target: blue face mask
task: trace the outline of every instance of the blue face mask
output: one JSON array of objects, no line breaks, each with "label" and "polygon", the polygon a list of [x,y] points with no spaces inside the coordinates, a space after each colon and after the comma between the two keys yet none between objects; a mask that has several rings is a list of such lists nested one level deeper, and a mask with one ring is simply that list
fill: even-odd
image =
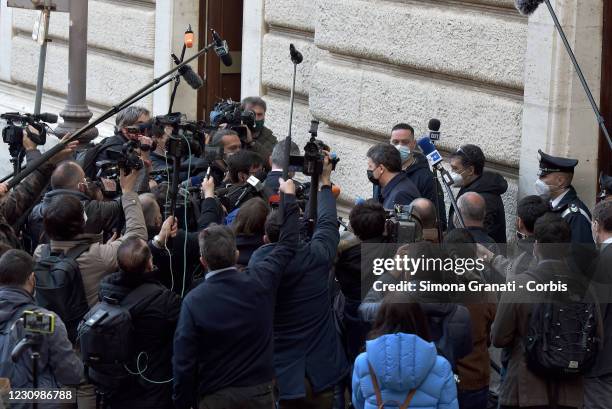
[{"label": "blue face mask", "polygon": [[406,162],[408,159],[410,155],[411,151],[409,147],[404,145],[398,145],[395,145],[396,148],[400,153],[402,163]]}]

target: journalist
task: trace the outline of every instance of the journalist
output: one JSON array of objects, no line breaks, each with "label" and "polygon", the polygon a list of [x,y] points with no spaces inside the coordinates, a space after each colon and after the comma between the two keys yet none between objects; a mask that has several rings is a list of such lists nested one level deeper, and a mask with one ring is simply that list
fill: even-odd
[{"label": "journalist", "polygon": [[385,209],[393,209],[396,204],[401,205],[408,205],[415,199],[421,197],[421,195],[414,183],[402,172],[401,163],[401,157],[399,151],[391,145],[387,144],[377,144],[369,149],[367,153],[368,163],[367,177],[369,181],[375,185],[379,185],[381,189],[381,194],[377,199],[382,203]]},{"label": "journalist", "polygon": [[[458,208],[461,213],[465,224],[465,228],[473,237],[476,242],[483,245],[495,254],[499,253],[499,249],[494,239],[488,235],[485,229],[486,207],[485,199],[480,194],[472,192],[468,192],[459,197],[457,204]],[[458,220],[453,220],[454,224],[458,226]],[[453,217],[457,218],[457,214]]]},{"label": "journalist", "polygon": [[[348,371],[348,363],[340,339],[337,333],[330,304],[329,276],[336,254],[339,238],[336,204],[331,188],[332,165],[327,154],[321,176],[321,188],[318,196],[316,225],[311,241],[301,244],[286,268],[277,291],[274,315],[274,364],[280,396],[280,409],[299,408],[306,406],[332,407],[334,397],[333,388]],[[254,253],[249,264],[253,267],[273,254],[280,245],[279,241],[280,225],[277,213],[271,213],[266,223],[266,241],[270,243]]]},{"label": "journalist", "polygon": [[[278,194],[279,180],[282,177],[285,158],[286,139],[277,143],[274,147],[270,156],[269,163],[271,170],[267,175],[264,184],[266,189],[269,194]],[[297,144],[292,141],[290,155],[295,156],[300,156],[300,150]],[[293,177],[292,172],[289,177]]]},{"label": "journalist", "polygon": [[[83,364],[73,349],[67,335],[66,327],[62,321],[55,313],[37,306],[33,296],[36,285],[36,278],[33,272],[34,262],[31,256],[23,251],[13,249],[4,253],[0,259],[0,357],[8,359],[0,365],[0,378],[8,378],[12,388],[33,388],[32,362],[30,348],[25,349],[15,364],[11,362],[11,353],[17,345],[27,334],[22,323],[16,323],[27,310],[54,316],[55,326],[53,334],[40,335],[40,342],[38,364],[38,388],[55,389],[71,385],[79,385],[83,372]],[[60,404],[44,404],[45,409],[59,409]],[[15,404],[11,408],[29,408],[30,404]]]},{"label": "journalist", "polygon": [[[484,226],[486,233],[498,243],[506,243],[506,221],[504,204],[501,197],[508,189],[508,183],[500,174],[483,170],[486,160],[481,148],[475,145],[468,144],[461,147],[451,156],[451,173],[455,186],[460,188],[457,199],[467,192],[474,192],[480,194],[485,201],[486,208]],[[458,226],[453,223],[454,210],[451,206],[448,221],[450,230]]]},{"label": "journalist", "polygon": [[111,299],[129,311],[133,325],[133,341],[136,348],[127,365],[133,374],[119,389],[112,392],[107,401],[112,409],[144,409],[148,408],[173,409],[171,381],[172,375],[172,341],[179,315],[181,303],[179,296],[167,289],[156,280],[152,255],[146,242],[140,238],[132,236],[123,241],[117,251],[118,272],[104,278],[101,283],[99,295],[100,299]]},{"label": "journalist", "polygon": [[277,139],[271,130],[265,126],[265,122],[267,109],[267,104],[262,98],[254,96],[245,98],[242,102],[242,109],[254,112],[255,114],[255,129],[252,135],[253,141],[247,148],[257,153],[267,162],[277,141]]},{"label": "journalist", "polygon": [[242,272],[238,271],[235,266],[239,255],[236,246],[235,238],[230,228],[223,226],[211,226],[200,233],[201,262],[208,270],[204,281],[187,295],[183,302],[174,340],[173,372],[174,376],[174,401],[177,409],[196,407],[237,409],[243,407],[268,409],[274,406],[276,398],[274,391],[273,328],[274,304],[282,273],[294,255],[298,242],[298,209],[295,199],[295,190],[293,181],[281,182],[280,190],[285,194],[283,222],[278,243],[269,255]]}]

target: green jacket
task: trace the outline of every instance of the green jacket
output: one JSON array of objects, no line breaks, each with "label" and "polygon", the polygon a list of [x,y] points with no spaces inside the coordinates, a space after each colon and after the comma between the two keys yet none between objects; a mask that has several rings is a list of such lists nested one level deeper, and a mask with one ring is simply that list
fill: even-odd
[{"label": "green jacket", "polygon": [[278,141],[271,130],[264,126],[262,130],[257,134],[254,135],[254,142],[250,145],[249,150],[253,151],[257,153],[263,158],[266,163],[268,159],[271,155],[274,147]]}]

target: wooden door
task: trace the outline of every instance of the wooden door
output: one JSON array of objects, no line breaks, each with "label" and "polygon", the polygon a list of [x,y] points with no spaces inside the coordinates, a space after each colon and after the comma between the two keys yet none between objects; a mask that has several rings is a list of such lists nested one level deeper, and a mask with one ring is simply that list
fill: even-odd
[{"label": "wooden door", "polygon": [[[602,62],[601,106],[601,112],[606,122],[609,132],[612,133],[612,1],[604,1],[603,39]],[[599,157],[598,163],[599,169],[598,176],[601,171],[612,176],[612,152],[602,132],[600,132],[599,145]]]},{"label": "wooden door", "polygon": [[226,99],[230,98],[236,101],[240,101],[241,91],[241,57],[243,22],[243,0],[200,0],[200,36],[199,41],[200,45],[209,44],[212,40],[210,28],[214,28],[228,43],[233,61],[232,67],[225,67],[213,51],[203,57],[199,64],[199,73],[205,81],[205,86],[198,91],[198,119],[208,119],[209,112],[220,99]]}]

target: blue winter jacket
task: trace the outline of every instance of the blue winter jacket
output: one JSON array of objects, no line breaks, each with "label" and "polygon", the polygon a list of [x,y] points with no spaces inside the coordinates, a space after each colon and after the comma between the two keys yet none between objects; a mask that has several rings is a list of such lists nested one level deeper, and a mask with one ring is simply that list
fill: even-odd
[{"label": "blue winter jacket", "polygon": [[413,388],[417,390],[409,406],[410,408],[429,409],[458,409],[457,392],[454,376],[449,363],[445,358],[438,356],[435,345],[413,334],[396,333],[382,336],[373,340],[366,342],[366,351],[358,356],[355,362],[352,382],[353,390],[353,404],[358,409],[374,409],[378,408],[368,365],[370,363],[377,377],[385,407],[399,407]]}]

